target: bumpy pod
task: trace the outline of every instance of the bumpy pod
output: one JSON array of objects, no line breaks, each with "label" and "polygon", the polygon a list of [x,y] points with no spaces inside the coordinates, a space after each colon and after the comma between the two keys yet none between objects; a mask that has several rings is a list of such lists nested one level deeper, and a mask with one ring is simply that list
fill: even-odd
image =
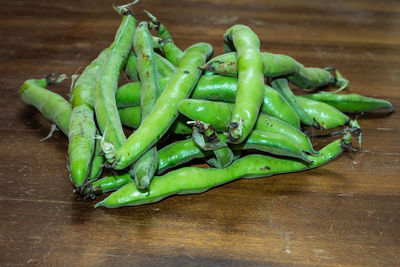
[{"label": "bumpy pod", "polygon": [[209,44],[203,43],[199,43],[188,48],[179,63],[177,70],[172,76],[167,86],[158,98],[152,111],[145,119],[137,130],[132,134],[124,145],[117,150],[113,149],[105,152],[106,159],[111,163],[115,169],[122,169],[130,165],[142,155],[162,137],[169,128],[178,115],[177,106],[180,100],[187,98],[190,94],[200,76],[201,70],[198,69],[212,53],[212,48]]},{"label": "bumpy pod", "polygon": [[394,110],[392,104],[388,101],[380,99],[369,97],[362,96],[358,94],[339,94],[326,92],[322,92],[313,94],[303,95],[303,97],[315,100],[326,103],[338,109],[343,112],[353,113],[366,112],[378,109],[387,109],[393,112]]},{"label": "bumpy pod", "polygon": [[226,130],[228,137],[228,141],[232,143],[241,143],[248,135],[253,128],[264,97],[264,63],[260,51],[260,43],[258,37],[249,27],[242,25],[235,25],[228,29],[224,35],[224,44],[225,52],[237,51],[238,63],[238,84],[235,102],[235,106],[231,121],[228,123]]},{"label": "bumpy pod", "polygon": [[267,177],[278,174],[296,172],[315,168],[320,166],[335,158],[343,152],[345,147],[350,141],[351,136],[346,135],[344,140],[335,140],[320,151],[318,156],[309,156],[313,163],[309,165],[297,160],[287,159],[280,159],[262,155],[249,155],[237,160],[228,167],[223,169],[211,168],[206,169],[194,167],[188,167],[169,172],[166,175],[154,178],[148,192],[144,193],[137,189],[135,183],[129,183],[110,195],[105,199],[94,206],[97,207],[102,206],[110,208],[115,208],[125,206],[132,206],[146,204],[156,202],[172,195],[178,195],[200,193],[204,192],[212,188],[235,180],[241,178],[252,178]]}]

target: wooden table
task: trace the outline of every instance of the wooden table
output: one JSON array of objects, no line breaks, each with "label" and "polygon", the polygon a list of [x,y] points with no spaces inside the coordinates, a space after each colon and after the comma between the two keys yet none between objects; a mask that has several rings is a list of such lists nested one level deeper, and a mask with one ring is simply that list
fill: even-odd
[{"label": "wooden table", "polygon": [[[112,41],[121,18],[111,9],[112,1],[30,1],[22,0],[0,2],[0,81],[1,87],[0,108],[0,265],[79,266],[161,266],[240,266],[297,264],[302,265],[349,265],[400,266],[400,170],[399,113],[376,112],[358,117],[363,131],[363,149],[355,153],[346,153],[332,163],[311,171],[275,176],[267,179],[239,180],[198,195],[171,197],[156,204],[118,209],[92,208],[95,202],[78,200],[73,193],[66,168],[67,138],[57,131],[50,140],[39,141],[49,133],[50,125],[35,109],[21,102],[18,95],[19,86],[28,78],[40,78],[51,72],[72,74],[84,67]],[[139,20],[144,20],[143,8],[151,11],[166,25],[181,48],[200,41],[212,43],[216,55],[223,52],[222,35],[229,26],[239,23],[249,25],[260,37],[262,50],[290,55],[307,66],[336,66],[351,83],[350,92],[391,100],[396,110],[400,110],[400,1],[275,1],[160,1],[142,1],[133,8]],[[53,89],[67,97],[70,85],[66,82]]]}]

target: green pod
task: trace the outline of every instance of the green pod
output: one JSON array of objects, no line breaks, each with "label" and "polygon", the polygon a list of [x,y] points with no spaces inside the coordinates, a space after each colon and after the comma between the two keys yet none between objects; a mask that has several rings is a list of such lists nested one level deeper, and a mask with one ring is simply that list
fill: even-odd
[{"label": "green pod", "polygon": [[209,125],[199,121],[191,122],[193,128],[192,137],[195,143],[203,150],[210,150],[214,153],[214,157],[207,160],[207,163],[211,166],[218,168],[223,168],[227,167],[232,163],[234,159],[234,155],[231,149],[226,145],[227,138],[223,135],[219,137],[213,128]]},{"label": "green pod", "polygon": [[269,86],[265,85],[265,94],[261,108],[260,112],[264,114],[272,116],[281,120],[291,125],[297,129],[300,129],[300,120],[298,115],[296,111],[290,104],[280,93]]},{"label": "green pod", "polygon": [[[159,82],[156,58],[153,48],[152,37],[148,29],[148,22],[141,22],[136,30],[134,38],[134,46],[136,53],[138,56],[138,72],[141,83],[140,97],[141,121],[143,121],[151,112],[155,104],[155,103],[161,92]],[[131,171],[131,176],[135,178],[136,185],[143,190],[147,189],[158,167],[158,157],[157,148],[154,146],[146,152],[135,162]]]},{"label": "green pod", "polygon": [[[129,55],[128,59],[125,66],[125,72],[129,79],[133,82],[139,81],[139,79],[137,67],[137,58],[133,52],[132,51]],[[156,58],[155,58],[157,63],[158,73],[163,77],[167,77],[171,75],[175,70],[175,67],[168,60],[157,54],[155,54]]]},{"label": "green pod", "polygon": [[118,109],[119,116],[121,120],[121,123],[125,126],[135,129],[139,127],[141,122],[141,115],[140,106],[135,106],[131,107],[127,107]]},{"label": "green pod", "polygon": [[320,68],[315,68],[311,67],[307,68],[300,64],[297,72],[287,77],[288,80],[297,86],[304,89],[312,89],[332,84],[335,84],[335,77],[328,71],[324,69]]},{"label": "green pod", "polygon": [[[229,111],[233,110],[233,104],[229,103],[209,101],[205,100],[185,99],[180,102],[178,106],[180,113],[192,120],[198,120],[211,125],[212,128],[217,131],[222,131],[224,127],[229,121],[232,113]],[[298,129],[287,123],[277,118],[263,114],[259,114],[258,118],[255,125],[255,130],[260,130],[266,132],[279,133],[288,137],[298,146],[304,151],[313,154],[317,153],[313,149],[309,138]]]},{"label": "green pod", "polygon": [[99,138],[97,138],[95,142],[95,149],[94,154],[92,160],[90,171],[88,178],[90,181],[98,179],[100,175],[101,175],[105,160],[103,155],[102,153],[101,142]]},{"label": "green pod", "polygon": [[[61,96],[43,87],[54,83],[59,82],[66,77],[62,75],[61,79],[54,75],[45,79],[37,80],[29,80],[25,82],[21,88],[20,92],[22,100],[26,103],[34,106],[48,119],[57,125],[57,126],[67,137],[69,134],[69,127],[72,110],[71,104]],[[96,147],[91,166],[90,171],[89,179],[95,179],[100,175],[104,158],[101,153],[102,152],[101,147],[97,146],[97,140],[96,143]]]},{"label": "green pod", "polygon": [[206,191],[214,187],[230,182],[240,178],[252,178],[267,177],[278,174],[297,172],[318,167],[335,158],[343,152],[344,148],[342,140],[336,140],[323,148],[318,155],[309,157],[313,162],[309,165],[297,160],[289,159],[281,159],[263,155],[249,155],[237,160],[225,169],[188,167],[172,171],[163,176],[155,177],[152,182],[148,191],[144,193],[136,188],[135,183],[128,183],[117,191],[111,194],[105,199],[97,203],[95,207],[103,206],[109,208],[116,208],[126,206],[133,206],[151,203],[159,201],[171,195],[177,195],[201,193]]},{"label": "green pod", "polygon": [[69,144],[68,149],[70,178],[72,183],[78,188],[82,187],[90,174],[90,167],[95,146],[95,142],[96,126],[93,117],[94,113],[92,109],[86,105],[81,105],[73,108],[70,120],[68,138],[69,136]]},{"label": "green pod", "polygon": [[157,61],[158,73],[163,77],[168,77],[172,75],[176,70],[176,67],[170,62],[167,59],[156,53],[155,52],[156,63]]},{"label": "green pod", "polygon": [[157,17],[156,17],[146,10],[143,11],[147,14],[151,21],[150,26],[155,29],[157,30],[157,36],[163,39],[170,40],[168,41],[173,42],[173,40],[169,32],[165,26],[158,21]]},{"label": "green pod", "polygon": [[180,60],[183,57],[184,53],[181,49],[177,47],[175,43],[167,39],[163,39],[158,37],[153,37],[153,44],[155,48],[159,49],[163,53],[165,57],[173,66],[177,67]]},{"label": "green pod", "polygon": [[197,84],[190,97],[190,98],[199,99],[219,101],[230,102],[235,102],[236,95],[237,89],[237,77],[232,77],[217,75],[212,75],[206,76],[202,75]]},{"label": "green pod", "polygon": [[[264,76],[269,78],[273,78],[283,76],[288,76],[298,72],[298,71],[301,66],[299,63],[292,58],[286,55],[263,52],[261,53],[264,64]],[[237,77],[238,73],[237,60],[237,53],[231,52],[216,56],[200,68],[214,72],[222,75],[227,76]]]},{"label": "green pod", "polygon": [[52,75],[44,79],[30,79],[24,82],[19,91],[19,95],[24,103],[35,106],[43,115],[47,119],[55,123],[60,130],[65,134],[68,135],[69,129],[69,123],[72,111],[71,105],[60,95],[50,91],[43,87],[60,82],[65,79],[65,76]]},{"label": "green pod", "polygon": [[141,105],[140,104],[140,90],[141,86],[140,82],[133,82],[122,85],[118,89],[115,98],[118,109],[126,107],[137,106]]},{"label": "green pod", "polygon": [[[230,102],[235,102],[237,86],[237,78],[217,75],[210,76],[202,76],[199,81],[190,98],[200,99]],[[264,85],[264,96],[260,111],[265,114],[278,118],[290,124],[299,129],[300,127],[300,121],[295,111],[289,103],[275,90],[268,85]]]},{"label": "green pod", "polygon": [[350,118],[339,110],[325,103],[310,99],[305,98],[300,96],[296,96],[296,99],[298,102],[304,109],[308,116],[313,118],[325,129],[331,129],[344,126],[348,124],[350,120]]},{"label": "green pod", "polygon": [[[205,158],[210,157],[214,152],[214,156],[219,156],[219,158],[211,158],[207,160],[207,163],[213,166],[220,168],[231,163],[232,159],[230,153],[219,149],[213,151],[209,150],[203,150],[195,143],[193,137],[185,140],[175,142],[168,145],[158,151],[158,157],[159,161],[157,174],[161,174],[172,168],[182,165],[194,159]],[[237,145],[232,145],[233,155],[240,153],[240,151],[249,149],[261,151],[273,154],[291,157],[299,159],[306,163],[311,163],[310,159],[300,150],[298,148],[296,144],[288,138],[282,135],[274,133],[265,133],[254,129],[244,143]],[[120,175],[113,178],[102,179],[93,183],[93,185],[99,186],[104,182],[107,187],[107,191],[102,191],[105,192],[116,190],[122,186],[121,181],[124,175]],[[226,137],[222,134],[218,134],[218,138],[226,141]],[[125,178],[126,183],[132,180]],[[94,192],[99,191],[93,186]],[[216,155],[215,151],[220,151],[219,154]]]},{"label": "green pod", "polygon": [[260,114],[257,121],[255,126],[255,130],[259,130],[261,131],[281,134],[286,136],[291,139],[293,143],[297,145],[302,151],[309,153],[316,156],[317,153],[313,148],[309,138],[303,133],[299,130],[288,124],[278,119],[268,115]]},{"label": "green pod", "polygon": [[122,169],[128,166],[134,162],[161,138],[169,128],[178,115],[177,104],[183,99],[187,98],[196,84],[201,72],[197,67],[203,64],[213,51],[211,45],[204,43],[198,43],[188,48],[179,62],[177,70],[171,77],[167,86],[158,98],[152,111],[145,119],[137,130],[130,136],[125,144],[117,150],[105,151],[105,156],[115,169]]},{"label": "green pod", "polygon": [[290,88],[288,84],[288,80],[284,78],[278,78],[280,79],[273,80],[271,83],[272,87],[279,92],[282,97],[289,103],[296,112],[301,122],[305,124],[306,125],[311,126],[314,124],[315,120],[310,116],[309,115],[298,101]]},{"label": "green pod", "polygon": [[190,161],[194,159],[200,158],[204,158],[210,155],[212,155],[212,151],[201,150],[197,145],[192,138],[184,140],[175,142],[170,144],[159,150],[159,164],[157,174],[162,174],[167,170],[174,167],[181,165]]},{"label": "green pod", "polygon": [[[190,98],[199,99],[220,101],[229,102],[235,102],[237,87],[237,78],[217,75],[213,75],[211,76],[201,76],[190,97]],[[262,105],[260,110],[262,113],[276,117],[292,125],[297,128],[300,128],[300,121],[295,111],[285,99],[274,89],[264,84],[265,91]],[[139,105],[140,84],[136,83],[129,83],[122,86],[118,89],[116,97],[118,107],[134,106]],[[167,82],[170,78],[163,78],[159,80],[161,89],[165,88]]]},{"label": "green pod", "polygon": [[[322,68],[307,68],[303,65],[292,58],[288,56],[279,54],[274,54],[263,52],[262,57],[265,65],[264,72],[264,76],[268,78],[287,77],[295,86],[305,89],[312,89],[332,84],[340,87],[338,91],[343,90],[350,83],[335,69],[336,77],[331,74],[329,70]],[[200,68],[205,70],[228,76],[237,77],[237,57],[236,53],[226,53],[213,58]]]},{"label": "green pod", "polygon": [[224,37],[224,44],[225,52],[237,50],[238,64],[238,84],[234,109],[231,120],[227,126],[226,130],[228,137],[228,141],[235,144],[240,143],[246,138],[253,128],[263,100],[264,94],[264,63],[260,51],[260,43],[258,37],[249,27],[242,25],[234,25],[225,32]]},{"label": "green pod", "polygon": [[133,82],[139,81],[139,79],[137,71],[137,58],[133,52],[130,52],[128,58],[127,62],[126,62],[124,70],[129,79]]},{"label": "green pod", "polygon": [[385,100],[369,97],[362,96],[358,94],[339,94],[326,92],[322,92],[313,94],[303,95],[303,97],[314,100],[318,101],[323,102],[332,106],[343,112],[353,113],[366,112],[378,109],[388,109],[392,112],[394,110],[391,103]]},{"label": "green pod", "polygon": [[225,168],[229,166],[233,161],[234,159],[234,155],[231,149],[227,146],[221,148],[213,150],[214,155],[215,157],[209,159],[207,162],[210,166],[217,168]]},{"label": "green pod", "polygon": [[285,156],[299,159],[307,163],[311,163],[311,162],[307,155],[302,151],[301,147],[296,144],[293,140],[286,136],[280,133],[265,132],[258,130],[253,130],[245,142],[240,144],[234,145],[233,144],[232,149],[237,150],[244,150],[253,149],[281,156]]},{"label": "green pod", "polygon": [[[135,106],[139,106],[140,104],[140,94],[141,86],[140,82],[133,82],[122,85],[118,89],[116,95],[116,103],[118,108],[128,107]],[[166,86],[169,80],[169,77],[160,77],[159,80],[159,85],[161,90],[163,90]]]},{"label": "green pod", "polygon": [[153,49],[152,42],[152,38],[148,29],[148,22],[140,22],[135,32],[134,39],[134,45],[135,51],[137,55],[138,72],[140,80],[140,101],[142,121],[150,114],[159,95],[160,95],[161,91],[158,79],[158,75],[156,58]]},{"label": "green pod", "polygon": [[85,69],[75,83],[71,93],[72,113],[70,119],[68,139],[69,139],[68,152],[70,177],[71,181],[77,189],[81,190],[85,182],[90,176],[90,170],[95,148],[95,138],[97,127],[94,119],[93,96],[93,88],[98,76],[110,53],[109,49],[104,49]]},{"label": "green pod", "polygon": [[[140,106],[135,106],[131,107],[127,107],[118,109],[119,114],[121,121],[121,123],[125,126],[136,129],[140,126],[141,120],[141,115]],[[170,130],[173,134],[184,135],[190,134],[193,132],[192,131],[191,127],[187,125],[187,119],[182,116],[178,116],[177,118],[172,125],[171,124]]]},{"label": "green pod", "polygon": [[178,105],[178,109],[180,113],[193,120],[199,120],[206,123],[211,125],[214,130],[221,132],[225,130],[226,126],[230,119],[232,115],[234,108],[234,104],[230,103],[211,101],[196,99],[185,99],[180,101]]},{"label": "green pod", "polygon": [[114,191],[133,180],[129,172],[124,174],[110,176],[106,176],[96,181],[92,181],[91,187],[87,187],[85,191],[89,194],[91,190],[92,191],[97,194],[100,194],[112,191]]},{"label": "green pod", "polygon": [[103,68],[94,86],[94,104],[97,122],[104,139],[103,150],[107,150],[106,144],[111,144],[115,148],[119,148],[126,140],[119,117],[116,103],[115,96],[121,71],[127,61],[133,42],[133,37],[136,27],[136,20],[134,16],[124,8],[120,8],[123,16],[121,24],[118,30],[114,41],[110,48],[110,55]]}]

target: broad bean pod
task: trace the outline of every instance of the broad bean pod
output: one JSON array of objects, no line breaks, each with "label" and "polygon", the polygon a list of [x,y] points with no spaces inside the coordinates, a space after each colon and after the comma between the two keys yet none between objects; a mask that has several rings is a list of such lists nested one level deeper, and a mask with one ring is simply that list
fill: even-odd
[{"label": "broad bean pod", "polygon": [[138,159],[142,155],[162,137],[176,118],[178,114],[177,106],[180,100],[187,98],[196,84],[201,72],[197,67],[203,64],[211,54],[213,50],[209,44],[203,43],[198,43],[188,48],[179,62],[176,72],[172,75],[168,84],[157,100],[151,113],[145,119],[137,130],[131,135],[123,146],[118,149],[111,149],[105,152],[105,156],[115,169],[122,169],[128,166]]},{"label": "broad bean pod", "polygon": [[[309,67],[308,68],[287,55],[267,53],[268,52],[261,52],[265,67],[264,70],[264,76],[268,78],[286,77],[295,85],[300,88],[307,89],[313,89],[329,85],[332,85],[340,87],[337,91],[342,90],[348,86],[349,82],[335,69],[336,78],[330,73],[329,69]],[[200,68],[204,70],[227,76],[232,76],[237,77],[237,71],[238,67],[237,62],[237,53],[226,53],[213,58]]]},{"label": "broad bean pod", "polygon": [[68,136],[69,130],[69,124],[72,111],[70,103],[58,94],[50,91],[44,87],[63,81],[66,77],[65,75],[50,74],[44,79],[30,79],[25,81],[21,87],[19,91],[19,95],[24,103],[35,106],[43,115],[47,119],[55,123],[60,130],[66,135]]},{"label": "broad bean pod", "polygon": [[295,96],[290,88],[288,84],[288,80],[285,78],[279,78],[277,79],[276,79],[271,82],[271,86],[280,93],[280,94],[292,107],[296,112],[299,118],[302,123],[309,126],[313,126],[317,128],[321,128],[317,121],[306,112],[303,107],[297,100]]},{"label": "broad bean pod", "polygon": [[[194,121],[198,120],[210,124],[212,128],[219,132],[224,130],[226,123],[229,122],[232,112],[234,104],[230,103],[193,99],[185,99],[180,102],[178,106],[179,112]],[[315,154],[315,152],[308,137],[298,129],[289,124],[274,117],[261,113],[258,117],[254,129],[266,132],[276,133],[284,135],[291,139],[299,148],[308,153]]]},{"label": "broad bean pod", "polygon": [[[253,130],[245,142],[237,145],[232,145],[233,155],[240,153],[243,150],[255,150],[268,153],[295,158],[301,160],[307,164],[312,163],[308,156],[304,154],[294,142],[288,138],[282,135],[274,133],[268,133],[256,130]],[[199,147],[192,137],[185,140],[175,142],[168,145],[158,151],[158,175],[162,174],[169,169],[186,163],[194,159],[206,158],[212,155],[214,151],[208,150],[204,150]],[[129,174],[124,173],[116,176],[106,177],[92,183],[93,191],[99,193],[103,193],[116,190],[128,182],[132,181]],[[230,158],[225,160],[221,159],[209,158],[206,163],[221,169],[225,162],[231,162]],[[217,138],[226,141],[226,136],[218,133]],[[222,154],[223,156],[227,154]]]},{"label": "broad bean pod", "polygon": [[[166,59],[160,55],[159,54],[155,54],[159,76],[164,77],[168,77],[176,70],[175,66]],[[132,51],[129,55],[127,62],[125,66],[125,72],[128,77],[132,82],[136,82],[139,81],[139,78],[137,70],[137,58],[136,56]]]},{"label": "broad bean pod", "polygon": [[321,149],[317,156],[308,156],[314,162],[309,165],[297,160],[287,159],[280,159],[262,155],[249,155],[237,160],[225,169],[188,167],[172,171],[162,176],[154,178],[148,191],[144,193],[137,189],[135,183],[128,183],[117,191],[111,194],[105,199],[97,203],[95,207],[103,206],[109,208],[116,208],[124,206],[133,206],[157,202],[171,195],[195,194],[204,192],[212,188],[235,180],[241,178],[256,178],[267,177],[278,174],[297,172],[318,167],[332,160],[342,153],[349,144],[352,135],[346,135],[343,139],[334,141]]},{"label": "broad bean pod", "polygon": [[248,27],[244,25],[234,25],[225,32],[224,37],[224,44],[225,52],[237,51],[238,63],[238,84],[234,109],[231,120],[227,125],[226,131],[229,143],[241,143],[248,135],[253,128],[264,97],[264,63],[260,51],[260,43],[256,34]]},{"label": "broad bean pod", "polygon": [[[156,64],[155,55],[152,44],[152,38],[148,28],[148,22],[140,22],[134,36],[134,47],[135,51],[138,56],[138,72],[141,85],[140,94],[141,122],[150,114],[161,91],[158,79],[157,62]],[[158,157],[157,148],[153,146],[135,162],[131,171],[131,175],[135,178],[136,185],[142,190],[147,189],[157,169],[158,163]]]},{"label": "broad bean pod", "polygon": [[394,110],[392,104],[388,101],[381,99],[374,98],[370,97],[366,97],[358,94],[339,94],[327,92],[322,92],[313,94],[303,95],[303,97],[314,100],[326,103],[334,107],[343,112],[354,113],[366,112],[378,109],[387,109],[391,112],[395,111]]},{"label": "broad bean pod", "polygon": [[300,96],[296,96],[296,101],[301,105],[308,116],[314,118],[320,125],[324,129],[332,129],[344,126],[349,124],[350,118],[342,112],[334,107],[322,102],[310,99],[305,98]]},{"label": "broad bean pod", "polygon": [[[131,107],[127,107],[118,109],[119,117],[120,115],[121,122],[123,125],[131,128],[136,129],[140,126],[141,120],[141,113],[140,106],[133,106]],[[192,132],[192,128],[186,124],[187,120],[184,116],[180,115],[179,114],[177,118],[173,123],[170,128],[170,132],[174,134],[183,135],[191,134]]]},{"label": "broad bean pod", "polygon": [[126,140],[118,114],[115,97],[117,89],[118,82],[122,68],[123,68],[129,55],[133,42],[133,38],[136,27],[136,19],[130,11],[124,7],[116,7],[123,17],[114,41],[110,47],[110,55],[105,64],[94,86],[94,104],[96,117],[98,125],[105,141],[103,144],[103,150],[107,150],[107,144],[111,144],[115,148],[119,148]]},{"label": "broad bean pod", "polygon": [[[235,102],[237,87],[237,78],[218,75],[213,75],[211,76],[201,76],[190,97],[189,98],[230,102]],[[275,90],[268,85],[264,85],[264,89],[265,91],[262,105],[261,106],[260,112],[280,119],[290,124],[299,129],[300,127],[300,121],[295,111],[287,101]],[[135,106],[139,105],[140,83],[128,83],[119,88],[116,95],[117,106],[119,107]],[[165,77],[160,80],[160,87],[162,91],[170,78]]]},{"label": "broad bean pod", "polygon": [[184,53],[181,49],[177,47],[175,43],[167,39],[163,39],[155,37],[153,37],[153,43],[164,55],[167,60],[173,65],[177,67],[180,60],[183,57]]},{"label": "broad bean pod", "polygon": [[76,81],[73,88],[70,101],[72,104],[72,110],[69,127],[69,132],[68,136],[69,140],[68,151],[70,178],[71,182],[74,184],[78,191],[81,190],[90,175],[90,170],[95,148],[95,139],[97,128],[94,118],[93,95],[93,88],[99,73],[109,55],[109,49],[104,49],[85,69]]},{"label": "broad bean pod", "polygon": [[[32,79],[25,81],[19,92],[22,100],[26,103],[35,106],[42,114],[45,118],[56,124],[56,125],[67,137],[69,134],[69,127],[72,110],[71,104],[63,97],[45,88],[48,85],[60,82],[67,77],[63,75],[50,74],[47,78],[38,80]],[[97,178],[101,172],[104,159],[100,152],[102,152],[101,147],[98,146],[96,141],[96,146],[90,170],[89,180]]]}]

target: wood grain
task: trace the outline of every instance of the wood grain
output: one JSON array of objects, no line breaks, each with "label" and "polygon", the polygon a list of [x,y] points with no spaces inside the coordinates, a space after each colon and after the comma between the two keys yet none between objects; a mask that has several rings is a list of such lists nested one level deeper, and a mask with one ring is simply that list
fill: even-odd
[{"label": "wood grain", "polygon": [[[346,153],[332,163],[308,172],[275,176],[267,179],[239,180],[198,195],[171,197],[157,204],[112,210],[101,208],[93,209],[94,202],[77,200],[73,193],[66,168],[67,138],[57,131],[51,139],[39,142],[48,133],[50,125],[35,109],[22,103],[18,96],[18,88],[27,78],[39,78],[51,72],[71,74],[84,67],[112,41],[121,18],[111,9],[112,1],[48,1],[0,1],[0,82],[1,86],[0,109],[0,262],[2,266],[35,264],[41,266],[161,266],[192,266],[317,265],[400,266],[400,174],[399,113],[362,115],[359,119],[363,132],[363,149],[356,153]],[[261,0],[243,1],[162,1],[140,1],[134,9],[139,20],[146,19],[142,10],[146,9],[155,14],[168,28],[179,46],[183,49],[196,42],[208,42],[214,46],[216,56],[223,52],[222,34],[231,24],[241,23],[249,26],[259,35],[263,51],[286,54],[309,66],[336,66],[349,81],[351,92],[390,100],[396,110],[400,110],[400,3],[396,1],[294,1]],[[65,82],[53,89],[65,96],[69,93],[69,83]]]}]

